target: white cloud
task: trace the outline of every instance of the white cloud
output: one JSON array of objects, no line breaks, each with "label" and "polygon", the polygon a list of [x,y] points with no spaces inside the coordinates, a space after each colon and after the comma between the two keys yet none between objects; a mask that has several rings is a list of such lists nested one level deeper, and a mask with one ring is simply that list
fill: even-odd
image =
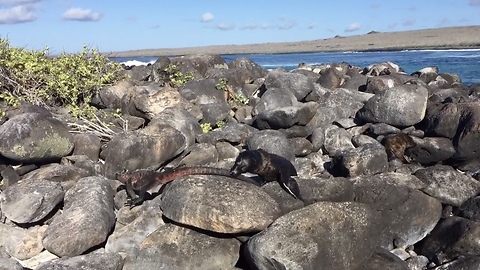
[{"label": "white cloud", "polygon": [[36,3],[41,1],[43,0],[0,0],[0,6],[17,6],[21,5],[30,4]]},{"label": "white cloud", "polygon": [[208,12],[207,12],[203,14],[201,20],[201,22],[209,22],[213,20],[214,19],[214,15],[212,13]]},{"label": "white cloud", "polygon": [[220,23],[216,25],[216,27],[217,29],[225,31],[230,30],[234,28],[234,25],[222,23]]},{"label": "white cloud", "polygon": [[470,6],[480,6],[480,0],[470,0],[469,3]]},{"label": "white cloud", "polygon": [[310,23],[307,27],[307,29],[313,29],[317,28],[318,24],[316,23]]},{"label": "white cloud", "polygon": [[349,25],[348,25],[346,29],[345,28],[345,32],[352,32],[357,31],[361,29],[361,27],[360,23],[353,23]]},{"label": "white cloud", "polygon": [[0,24],[12,24],[23,23],[32,21],[36,19],[36,16],[33,11],[34,11],[34,7],[33,6],[25,5],[20,5],[7,9],[0,9]]},{"label": "white cloud", "polygon": [[98,12],[94,12],[90,9],[72,8],[69,9],[62,14],[62,18],[65,20],[86,21],[97,21],[101,19],[102,18],[102,14]]},{"label": "white cloud", "polygon": [[240,28],[243,30],[253,30],[258,28],[259,26],[256,24],[251,23],[249,24],[244,25]]}]

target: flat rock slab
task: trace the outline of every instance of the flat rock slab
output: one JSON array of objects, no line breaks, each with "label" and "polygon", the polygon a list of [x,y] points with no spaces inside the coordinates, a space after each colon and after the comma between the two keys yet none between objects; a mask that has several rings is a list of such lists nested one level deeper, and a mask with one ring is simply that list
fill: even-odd
[{"label": "flat rock slab", "polygon": [[164,192],[161,205],[164,215],[168,218],[179,223],[210,231],[222,233],[236,233],[260,231],[264,229],[270,224],[279,216],[281,212],[277,203],[270,196],[257,186],[237,180],[220,176],[191,176],[175,180],[168,185]]}]

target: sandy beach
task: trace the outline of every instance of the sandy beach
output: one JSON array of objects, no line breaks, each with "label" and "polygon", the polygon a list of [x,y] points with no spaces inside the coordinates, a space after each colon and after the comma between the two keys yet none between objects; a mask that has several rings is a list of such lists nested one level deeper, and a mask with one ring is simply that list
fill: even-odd
[{"label": "sandy beach", "polygon": [[465,27],[456,27],[440,28],[398,32],[376,32],[372,31],[367,34],[344,37],[340,36],[336,36],[331,38],[306,41],[278,43],[269,43],[242,45],[225,45],[198,47],[180,48],[169,48],[143,49],[120,52],[115,52],[103,53],[108,56],[126,57],[147,56],[168,56],[204,53],[213,54],[239,54],[243,53],[250,54],[309,52],[357,51],[394,50],[419,49],[455,49],[480,48],[480,26],[467,26]]}]

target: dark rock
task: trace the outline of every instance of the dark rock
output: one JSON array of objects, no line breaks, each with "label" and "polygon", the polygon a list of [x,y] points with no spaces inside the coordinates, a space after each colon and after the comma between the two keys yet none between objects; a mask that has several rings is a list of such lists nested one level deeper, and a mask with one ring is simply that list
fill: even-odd
[{"label": "dark rock", "polygon": [[354,197],[353,186],[351,182],[347,179],[342,177],[310,177],[306,178],[302,177],[297,179],[303,199],[306,205],[307,205],[322,201],[339,202],[353,201]]},{"label": "dark rock", "polygon": [[199,105],[202,111],[203,119],[202,118],[202,123],[208,123],[214,126],[220,121],[225,121],[223,120],[228,119],[231,111],[231,107],[225,102],[220,102],[216,103],[212,103]]},{"label": "dark rock", "polygon": [[412,73],[411,75],[417,77],[423,81],[427,84],[428,84],[433,81],[435,81],[438,76],[438,67],[426,67]]},{"label": "dark rock", "polygon": [[69,154],[73,150],[74,144],[73,139],[66,126],[57,119],[36,113],[27,113],[15,116],[6,121],[0,128],[0,136],[2,139],[0,142],[0,154],[10,159],[27,163],[32,162],[42,162],[58,159]]},{"label": "dark rock", "polygon": [[[105,251],[112,253],[126,252],[127,253],[131,252],[143,242],[147,236],[165,224],[162,217],[163,213],[160,208],[161,195],[151,200],[146,201],[140,206],[127,211],[130,213],[136,210],[139,211],[138,215],[131,221],[123,226],[122,226],[121,221],[125,221],[117,213],[117,221],[116,228],[113,233],[109,236],[105,245]],[[121,209],[120,211],[128,209],[128,206]]]},{"label": "dark rock", "polygon": [[189,153],[182,158],[178,163],[177,166],[196,166],[208,164],[217,162],[219,159],[219,155],[214,145],[206,143],[197,143],[188,148]]},{"label": "dark rock", "polygon": [[185,74],[189,72],[194,73],[195,76],[198,73],[201,77],[204,77],[206,73],[209,68],[213,68],[219,65],[225,65],[226,63],[224,59],[220,55],[200,54],[195,54],[193,55],[189,55],[178,57],[171,58],[171,64],[176,65],[181,72]]},{"label": "dark rock", "polygon": [[[375,210],[378,216],[381,217],[381,224],[377,232],[381,240],[380,246],[389,250],[393,248],[394,239],[400,238],[405,241],[405,245],[411,245],[416,243],[422,239],[433,230],[441,215],[442,207],[440,202],[418,190],[407,187],[406,184],[393,184],[377,180],[372,181],[369,176],[368,177],[356,178],[353,182],[355,197],[355,201],[365,203]],[[411,181],[405,179],[402,181]]]},{"label": "dark rock", "polygon": [[189,176],[172,182],[166,187],[162,196],[161,207],[165,216],[175,222],[205,230],[222,233],[237,233],[256,232],[264,229],[279,216],[280,211],[276,202],[263,191],[255,185],[220,176]]},{"label": "dark rock", "polygon": [[435,268],[435,270],[455,270],[459,269],[464,270],[475,270],[480,268],[480,256],[477,255],[475,256],[460,257],[450,262],[447,262]]},{"label": "dark rock", "polygon": [[240,151],[235,147],[229,143],[225,142],[217,142],[215,145],[216,150],[218,154],[218,160],[233,159],[235,159],[238,155]]},{"label": "dark rock", "polygon": [[184,109],[188,111],[194,110],[193,105],[186,100],[176,89],[167,86],[159,89],[158,86],[153,93],[143,94],[138,95],[134,98],[133,102],[135,109],[138,113],[135,114],[137,115],[150,120],[156,117],[160,114],[166,109],[172,107],[178,107]]},{"label": "dark rock", "polygon": [[410,270],[422,270],[427,269],[427,265],[429,264],[429,261],[427,257],[421,255],[419,256],[413,256],[405,260]]},{"label": "dark rock", "polygon": [[204,80],[199,80],[187,82],[178,92],[187,100],[196,104],[209,104],[219,102],[226,102],[226,92],[223,91],[216,88],[217,80],[213,79],[202,79]]},{"label": "dark rock", "polygon": [[289,140],[292,147],[294,151],[294,155],[297,157],[302,157],[306,156],[311,153],[312,153],[313,149],[313,147],[309,140],[305,138],[297,137],[298,138],[293,138]]},{"label": "dark rock", "polygon": [[420,180],[427,184],[426,188],[422,188],[422,191],[431,196],[436,198],[443,203],[448,205],[459,206],[469,198],[479,193],[480,191],[480,182],[468,175],[459,172],[449,166],[441,165],[437,165],[418,170],[414,173]]},{"label": "dark rock", "polygon": [[68,169],[72,168],[72,167],[80,169],[78,172],[79,177],[74,179],[77,180],[82,177],[100,175],[103,170],[103,164],[99,162],[94,162],[88,157],[84,155],[71,155],[73,156],[68,156],[61,159],[61,165],[66,165]]},{"label": "dark rock", "polygon": [[4,189],[11,186],[15,184],[20,180],[20,176],[19,175],[12,166],[8,166],[2,170],[0,174],[2,178],[2,189]]},{"label": "dark rock", "polygon": [[404,85],[392,88],[391,88],[384,92],[376,95],[366,102],[363,108],[358,111],[357,117],[363,121],[376,123],[380,122],[399,127],[402,127],[414,125],[418,123],[424,118],[426,109],[428,92],[426,88],[418,85]]},{"label": "dark rock", "polygon": [[246,124],[241,124],[232,122],[228,122],[225,126],[219,129],[215,129],[207,133],[198,134],[196,139],[200,143],[207,143],[214,144],[221,141],[223,142],[227,142],[231,143],[235,145],[240,144],[245,144],[248,138],[256,129]]},{"label": "dark rock", "polygon": [[412,137],[416,145],[415,147],[407,149],[406,154],[412,161],[418,162],[424,165],[431,165],[448,159],[455,154],[455,149],[451,140],[446,138],[438,137],[427,137],[422,139],[414,137]]},{"label": "dark rock", "polygon": [[95,106],[99,108],[112,108],[110,109],[125,108],[122,112],[127,112],[126,108],[125,99],[129,100],[128,99],[129,96],[133,96],[137,90],[131,80],[124,80],[112,85],[103,87],[92,99],[91,103]]},{"label": "dark rock", "polygon": [[74,148],[73,155],[84,155],[88,156],[91,160],[96,161],[98,162],[101,145],[101,139],[97,136],[92,134],[82,133],[80,134],[75,134],[73,137],[75,147]]},{"label": "dark rock", "polygon": [[291,106],[269,110],[263,111],[258,114],[254,120],[254,124],[257,128],[262,129],[272,129],[289,128],[295,125],[306,125],[313,117],[318,107],[318,104],[314,102],[309,102],[296,106]]},{"label": "dark rock", "polygon": [[22,270],[24,269],[21,264],[17,261],[13,259],[7,258],[0,258],[0,269],[3,270]]},{"label": "dark rock", "polygon": [[393,254],[388,250],[381,248],[377,248],[370,258],[360,267],[356,269],[361,270],[382,270],[386,269],[393,270],[412,270],[408,266],[406,262],[400,259],[400,258]]},{"label": "dark rock", "polygon": [[377,144],[366,144],[356,148],[347,150],[338,156],[336,157],[340,159],[336,165],[339,170],[341,171],[343,176],[349,176],[351,177],[361,175],[373,175],[379,173],[386,172],[388,168],[388,164],[387,155],[384,149],[381,145]]},{"label": "dark rock", "polygon": [[277,70],[269,72],[265,78],[265,85],[268,89],[273,88],[278,89],[282,89],[293,94],[298,101],[303,101],[308,94],[314,90],[313,81],[307,77],[301,74],[297,73],[286,72]]},{"label": "dark rock", "polygon": [[352,142],[355,147],[364,146],[362,145],[371,144],[382,146],[382,144],[375,139],[369,136],[361,134],[360,134],[352,137]]},{"label": "dark rock", "polygon": [[187,147],[194,144],[195,142],[196,135],[202,133],[202,129],[197,119],[184,109],[176,107],[169,107],[164,110],[151,120],[147,127],[144,131],[150,128],[156,129],[150,133],[154,134],[158,134],[155,130],[160,129],[165,125],[168,125],[179,131],[184,137],[186,142]]},{"label": "dark rock", "polygon": [[67,190],[77,182],[80,178],[92,175],[92,172],[85,169],[69,165],[51,163],[41,167],[26,174],[22,178],[23,182],[24,180],[34,181],[40,179],[45,179],[49,181],[58,182],[64,190]]},{"label": "dark rock", "polygon": [[228,64],[229,69],[240,70],[245,70],[249,71],[252,75],[253,79],[265,77],[268,73],[268,71],[250,59],[245,57],[240,57],[233,60],[229,63]]},{"label": "dark rock", "polygon": [[81,255],[72,257],[60,258],[56,260],[43,263],[36,268],[36,270],[44,270],[71,269],[94,270],[117,270],[122,269],[123,265],[123,259],[120,254],[108,253],[90,253],[92,254]]},{"label": "dark rock", "polygon": [[475,221],[480,222],[480,197],[478,196],[474,196],[465,201],[462,205],[459,206],[455,213],[456,215]]},{"label": "dark rock", "polygon": [[[436,89],[430,90],[431,96],[430,94],[429,100],[436,102],[448,103],[449,102],[457,103],[466,102],[470,101],[468,97],[468,92],[461,88],[447,88],[445,89]],[[428,86],[431,87],[431,85]]]},{"label": "dark rock", "polygon": [[55,218],[44,233],[43,240],[43,244],[46,250],[59,256],[74,256],[82,254],[87,250],[104,242],[110,233],[115,221],[113,198],[114,196],[113,191],[107,179],[100,177],[87,177],[79,180],[76,185],[65,194],[64,207],[63,213]]},{"label": "dark rock", "polygon": [[330,91],[325,94],[318,102],[320,105],[320,107],[324,107],[335,108],[337,116],[335,119],[347,118],[354,117],[358,110],[364,106],[364,104],[362,100],[362,96],[357,95],[348,90],[340,88],[334,91]]},{"label": "dark rock", "polygon": [[278,155],[284,157],[289,160],[293,162],[295,156],[293,150],[292,146],[287,138],[280,131],[270,130],[263,130],[261,131],[253,132],[250,136],[247,141],[247,145],[250,150],[262,149],[270,153]]},{"label": "dark rock", "polygon": [[321,72],[320,78],[315,82],[328,89],[329,89],[333,90],[338,88],[345,82],[345,78],[343,74],[341,74],[335,67],[331,67]]},{"label": "dark rock", "polygon": [[480,241],[479,237],[480,233],[480,223],[459,217],[452,216],[442,220],[438,224],[428,237],[427,237],[416,247],[417,253],[424,255],[436,264],[442,264],[453,260],[461,256],[478,256],[480,252]]},{"label": "dark rock", "polygon": [[257,115],[264,111],[275,109],[279,109],[284,107],[293,106],[297,104],[296,98],[294,94],[286,89],[280,88],[275,88],[271,87],[264,92],[261,96],[259,100],[255,102],[253,111],[253,115]]},{"label": "dark rock", "polygon": [[33,226],[27,229],[25,229],[4,224],[5,223],[0,223],[0,244],[7,254],[18,260],[26,260],[31,258],[37,255],[43,250],[43,246],[41,240],[42,236],[47,228],[46,226]]},{"label": "dark rock", "polygon": [[152,71],[152,69],[151,65],[136,65],[126,69],[126,73],[132,81],[148,81],[149,78]]},{"label": "dark rock", "polygon": [[51,181],[40,179],[31,179],[22,181],[15,185],[9,187],[0,194],[0,203],[2,211],[7,218],[17,223],[34,223],[46,217],[63,199],[64,195],[64,191],[60,184]]},{"label": "dark rock", "polygon": [[167,224],[159,228],[148,236],[142,243],[138,251],[126,257],[124,269],[213,269],[233,269],[239,257],[239,251],[240,242],[234,238],[218,238],[206,235],[187,228],[179,227],[171,224]]},{"label": "dark rock", "polygon": [[399,78],[397,76],[387,75],[383,75],[385,76],[381,76],[369,77],[366,83],[366,92],[375,94],[379,94],[384,92],[391,88],[402,85],[403,81]]},{"label": "dark rock", "polygon": [[429,104],[426,111],[426,115],[424,119],[421,124],[426,136],[437,136],[452,139],[456,133],[457,129],[460,119],[460,112],[457,107],[457,105],[451,102],[435,104]]},{"label": "dark rock", "polygon": [[168,75],[166,71],[166,70],[170,64],[170,58],[169,58],[165,56],[161,56],[152,64],[151,69],[152,70],[149,79],[151,81],[158,82],[162,82],[163,85],[167,80],[168,82]]},{"label": "dark rock", "polygon": [[248,260],[252,268],[261,269],[357,269],[373,252],[378,242],[374,214],[370,208],[364,204],[348,202],[319,202],[289,213],[279,218],[269,227],[248,240],[247,247]]},{"label": "dark rock", "polygon": [[325,139],[324,146],[326,150],[330,156],[338,156],[348,150],[355,148],[351,141],[352,136],[349,132],[344,129],[335,127],[331,126],[333,127],[327,129],[325,133]]},{"label": "dark rock", "polygon": [[310,137],[311,143],[312,141],[312,147],[313,145],[312,151],[315,152],[319,151],[323,146],[325,141],[325,129],[322,127],[318,127],[314,129]]},{"label": "dark rock", "polygon": [[453,144],[456,149],[456,154],[452,157],[457,160],[463,160],[476,158],[480,157],[480,145],[477,143],[480,139],[480,102],[471,102],[467,103],[462,103],[457,105],[460,111],[460,119],[457,131],[453,139]]},{"label": "dark rock", "polygon": [[384,62],[382,63],[375,63],[368,66],[363,69],[362,74],[372,76],[381,76],[388,75],[392,73],[402,72],[403,71],[397,64],[390,62]]},{"label": "dark rock", "polygon": [[340,86],[343,88],[356,91],[365,91],[365,90],[367,83],[367,77],[362,75],[357,75],[359,76],[350,77],[346,79],[346,81]]},{"label": "dark rock", "polygon": [[372,133],[377,136],[382,135],[395,134],[400,132],[400,129],[388,124],[382,123],[375,123],[370,126],[368,130],[369,133]]},{"label": "dark rock", "polygon": [[131,132],[118,134],[108,143],[104,151],[105,158],[104,175],[109,178],[115,179],[115,174],[125,169],[132,171],[139,169],[144,169],[150,167],[158,167],[165,162],[171,159],[183,151],[186,147],[186,139],[179,131],[169,126],[163,126],[163,128],[158,128],[158,135],[149,135],[138,132]]}]

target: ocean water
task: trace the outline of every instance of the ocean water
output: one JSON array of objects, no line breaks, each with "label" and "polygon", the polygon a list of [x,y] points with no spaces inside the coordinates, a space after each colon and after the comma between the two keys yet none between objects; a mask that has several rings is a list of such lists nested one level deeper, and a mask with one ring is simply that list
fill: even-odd
[{"label": "ocean water", "polygon": [[[399,65],[405,72],[409,74],[428,66],[437,66],[440,73],[451,73],[458,74],[462,80],[464,84],[469,85],[473,83],[480,83],[480,49],[469,49],[465,50],[428,50],[394,51],[362,52],[333,52],[301,53],[275,54],[243,54],[221,55],[228,63],[238,57],[246,57],[267,69],[283,68],[287,70],[291,70],[297,67],[299,63],[304,63],[312,65],[345,62],[362,68],[374,63],[389,61]],[[111,60],[129,65],[143,65],[155,62],[156,57],[131,57],[127,58],[119,57],[112,57]]]}]

